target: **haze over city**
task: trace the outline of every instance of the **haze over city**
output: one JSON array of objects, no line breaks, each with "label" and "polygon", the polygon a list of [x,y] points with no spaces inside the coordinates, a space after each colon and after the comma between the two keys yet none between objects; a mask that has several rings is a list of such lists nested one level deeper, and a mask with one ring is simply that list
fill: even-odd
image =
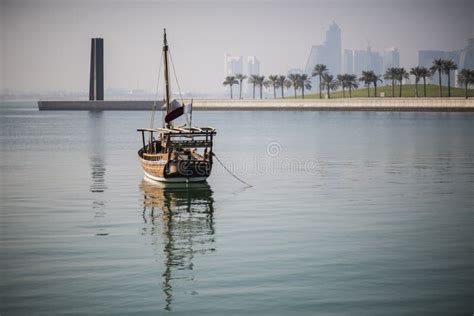
[{"label": "haze over city", "polygon": [[410,68],[418,63],[418,49],[457,50],[464,48],[468,39],[474,37],[474,3],[468,0],[372,1],[117,1],[40,1],[24,0],[16,1],[2,0],[0,4],[0,90],[40,92],[61,90],[85,92],[88,88],[90,48],[90,37],[104,37],[105,88],[155,90],[162,45],[162,28],[167,28],[173,59],[182,90],[186,92],[214,94],[223,92],[222,82],[224,77],[224,55],[256,56],[261,63],[259,71],[263,74],[286,74],[292,68],[304,68],[313,45],[324,43],[326,30],[335,21],[341,29],[342,49],[366,49],[369,44],[374,51],[383,51],[389,47],[397,47],[400,53],[400,66]]}]

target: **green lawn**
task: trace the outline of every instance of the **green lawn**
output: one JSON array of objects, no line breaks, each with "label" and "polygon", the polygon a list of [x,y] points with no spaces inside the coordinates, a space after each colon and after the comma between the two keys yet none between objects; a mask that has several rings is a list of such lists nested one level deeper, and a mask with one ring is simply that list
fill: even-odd
[{"label": "green lawn", "polygon": [[[402,97],[415,97],[415,87],[414,83],[409,85],[404,85],[402,88]],[[427,85],[426,88],[427,97],[438,97],[438,85]],[[367,97],[367,87],[361,87],[357,89],[352,91],[352,97]],[[385,97],[390,97],[392,92],[391,91],[391,85],[389,86],[381,86],[377,87],[377,93],[379,97],[381,92],[385,92]],[[464,97],[464,89],[451,87],[451,96],[456,97]],[[343,96],[342,90],[337,90],[339,91],[331,92],[331,98],[342,98]],[[305,94],[305,98],[311,99],[315,99],[319,98],[319,93]],[[419,83],[418,88],[418,93],[421,98],[423,95],[423,85]],[[443,86],[443,96],[447,97],[448,93],[448,88],[445,86]],[[474,97],[474,89],[468,89],[468,97]],[[399,87],[397,84],[395,87],[395,97],[399,97]],[[374,89],[372,86],[370,89],[370,96],[373,97],[374,95]],[[284,98],[294,98],[294,94],[289,94]],[[301,91],[298,91],[298,98],[301,98]],[[346,98],[349,98],[349,93],[350,92],[346,91]],[[325,98],[325,93],[323,90],[323,98]]]}]

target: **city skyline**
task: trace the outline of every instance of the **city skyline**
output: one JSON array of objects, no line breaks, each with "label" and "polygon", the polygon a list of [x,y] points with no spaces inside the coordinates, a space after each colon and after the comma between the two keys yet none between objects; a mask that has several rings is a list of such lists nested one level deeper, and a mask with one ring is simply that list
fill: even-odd
[{"label": "city skyline", "polygon": [[[352,1],[297,1],[293,3],[278,1],[235,2],[204,1],[197,3],[186,1],[131,2],[89,1],[83,3],[73,0],[65,2],[53,1],[0,1],[1,88],[16,91],[88,91],[90,38],[104,37],[104,72],[105,88],[153,91],[156,84],[161,48],[161,29],[167,27],[182,91],[200,93],[218,93],[222,91],[222,56],[228,52],[241,56],[256,56],[261,63],[260,74],[285,74],[292,69],[304,68],[312,46],[324,43],[327,29],[335,20],[341,29],[341,68],[345,49],[366,50],[368,40],[374,52],[384,52],[387,47],[397,46],[400,56],[399,65],[407,68],[417,65],[419,50],[455,51],[463,49],[468,39],[474,37],[471,15],[473,3],[461,0],[452,2],[439,0],[403,2],[385,1],[378,2],[362,1],[354,5]],[[220,30],[229,18],[229,11],[236,26],[227,31]],[[260,26],[280,21],[273,30]],[[404,26],[400,28],[396,22],[403,15]],[[179,11],[180,19],[172,18]],[[278,19],[284,13],[285,19]],[[349,6],[351,13],[345,12]],[[406,37],[408,29],[411,36]],[[371,16],[364,20],[362,16]]]},{"label": "city skyline", "polygon": [[[400,67],[400,53],[396,47],[390,47],[384,50],[383,54],[373,51],[369,43],[365,50],[344,48],[341,37],[342,30],[334,20],[326,32],[325,42],[320,45],[313,45],[309,54],[306,64],[304,73],[311,77],[316,64],[321,64],[325,65],[329,73],[336,75],[345,73],[360,76],[362,72],[371,70],[376,74],[381,75],[390,67]],[[319,81],[317,76],[312,79],[312,89],[314,92]]]}]

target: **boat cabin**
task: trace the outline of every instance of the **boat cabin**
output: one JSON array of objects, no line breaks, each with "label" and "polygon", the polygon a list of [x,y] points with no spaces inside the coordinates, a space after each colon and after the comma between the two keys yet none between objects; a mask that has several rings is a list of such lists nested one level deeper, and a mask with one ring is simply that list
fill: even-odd
[{"label": "boat cabin", "polygon": [[143,128],[136,130],[142,133],[142,148],[137,152],[140,158],[145,172],[150,178],[158,180],[175,178],[177,180],[184,178],[188,180],[200,180],[207,178],[211,171],[212,163],[213,138],[216,134],[216,130],[211,127],[176,127],[172,128]]},{"label": "boat cabin", "polygon": [[[174,128],[144,128],[138,129],[142,134],[142,140],[143,146],[139,153],[140,157],[147,160],[170,160],[174,158],[178,155],[177,160],[179,158],[184,160],[193,158],[197,159],[208,158],[212,151],[213,141],[213,137],[216,133],[215,129],[211,127],[200,127],[202,128],[192,127],[188,128],[182,127],[176,127]],[[148,137],[144,135],[148,132]],[[148,142],[145,141],[148,138]]]}]

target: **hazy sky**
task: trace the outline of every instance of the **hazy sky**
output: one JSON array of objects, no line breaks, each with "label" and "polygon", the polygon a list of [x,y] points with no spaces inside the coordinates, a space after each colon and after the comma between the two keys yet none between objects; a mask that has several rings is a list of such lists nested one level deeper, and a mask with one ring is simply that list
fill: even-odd
[{"label": "hazy sky", "polygon": [[236,1],[191,1],[187,0],[167,1],[119,1],[115,0],[85,1],[0,0],[0,70],[2,87],[20,91],[65,90],[88,91],[90,37],[103,37],[105,48],[105,87],[154,90],[161,53],[162,29],[166,26],[176,69],[182,90],[206,93],[221,92],[224,73],[224,54],[255,55],[261,62],[261,73],[266,74],[285,74],[289,68],[304,68],[311,46],[322,43],[329,24],[334,21],[342,28],[342,48],[364,49],[369,41],[374,51],[394,45],[400,49],[402,66],[411,67],[417,63],[417,50],[422,49],[454,50],[464,47],[467,39],[474,36],[474,0],[392,0],[272,1],[268,0]]}]

